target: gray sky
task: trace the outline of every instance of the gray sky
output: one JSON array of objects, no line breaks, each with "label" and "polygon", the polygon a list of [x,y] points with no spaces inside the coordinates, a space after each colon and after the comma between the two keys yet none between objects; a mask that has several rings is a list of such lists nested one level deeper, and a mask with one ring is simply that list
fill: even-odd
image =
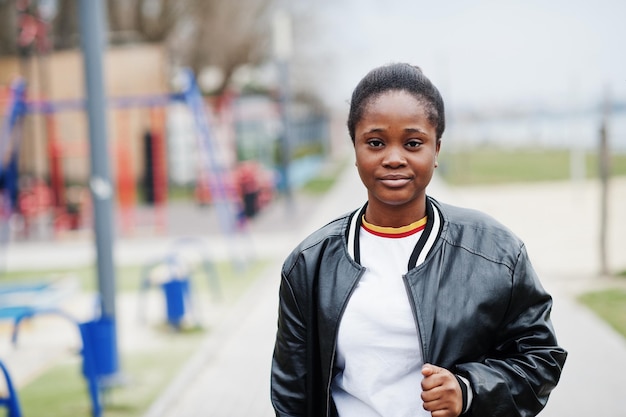
[{"label": "gray sky", "polygon": [[319,59],[316,66],[324,69],[325,75],[317,87],[334,103],[345,103],[358,80],[372,67],[392,61],[407,61],[420,66],[442,91],[448,106],[496,108],[502,105],[530,105],[573,106],[599,100],[606,86],[610,86],[613,98],[626,100],[626,0],[393,0],[337,0],[317,3],[318,29],[310,41]]}]

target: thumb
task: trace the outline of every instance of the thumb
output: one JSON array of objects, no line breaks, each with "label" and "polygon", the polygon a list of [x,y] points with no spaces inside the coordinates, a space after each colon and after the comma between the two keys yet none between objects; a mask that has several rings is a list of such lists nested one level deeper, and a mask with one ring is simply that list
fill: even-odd
[{"label": "thumb", "polygon": [[441,368],[438,367],[434,365],[427,363],[422,367],[422,371],[421,371],[423,376],[426,377],[430,376],[439,372]]}]

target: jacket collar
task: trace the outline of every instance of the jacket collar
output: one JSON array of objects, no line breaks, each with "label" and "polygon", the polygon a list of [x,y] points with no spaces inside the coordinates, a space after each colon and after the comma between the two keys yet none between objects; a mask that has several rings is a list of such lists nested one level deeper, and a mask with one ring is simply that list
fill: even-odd
[{"label": "jacket collar", "polygon": [[[414,248],[407,265],[407,270],[410,270],[423,263],[428,255],[432,250],[442,232],[444,222],[440,211],[436,204],[427,197],[426,202],[427,223],[422,234]],[[350,255],[356,263],[361,264],[360,255],[360,242],[359,233],[362,223],[362,218],[365,212],[367,205],[367,201],[361,208],[353,212],[349,218],[347,232],[347,247]]]}]

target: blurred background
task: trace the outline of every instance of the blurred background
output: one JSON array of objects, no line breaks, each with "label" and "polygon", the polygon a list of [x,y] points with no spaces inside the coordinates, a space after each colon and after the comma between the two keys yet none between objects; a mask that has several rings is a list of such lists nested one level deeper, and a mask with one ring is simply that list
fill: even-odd
[{"label": "blurred background", "polygon": [[[104,110],[107,153],[93,156],[86,103],[85,32],[79,13],[86,0],[0,0],[0,333],[7,341],[0,353],[15,379],[27,417],[95,414],[76,366],[82,359],[67,350],[81,342],[66,323],[34,317],[54,309],[89,324],[105,281],[117,281],[119,343],[122,366],[112,362],[113,374],[121,369],[134,376],[134,383],[112,381],[117,391],[105,412],[106,416],[188,415],[155,405],[189,358],[203,346],[225,346],[221,327],[250,289],[259,290],[259,279],[269,267],[276,276],[276,264],[326,207],[324,198],[351,169],[351,144],[345,125],[351,92],[361,78],[374,66],[403,61],[420,66],[444,96],[447,120],[436,183],[454,190],[462,202],[483,203],[515,225],[522,216],[514,208],[527,207],[531,200],[567,199],[567,208],[547,203],[564,230],[581,218],[598,220],[567,243],[572,268],[589,275],[624,276],[624,224],[608,221],[608,212],[621,221],[626,177],[626,57],[624,53],[626,2],[619,0],[452,0],[441,2],[414,0],[101,0],[97,18],[102,24],[102,74],[106,98]],[[103,277],[91,242],[96,234],[93,194],[111,196],[112,232],[116,245],[114,275]],[[209,415],[269,415],[267,395],[262,389],[244,408],[225,383],[220,396],[231,399],[230,407]],[[618,299],[618,304],[603,313],[610,320],[622,312],[615,327],[626,336],[626,291],[587,298],[601,308]],[[556,240],[521,222],[520,232],[541,254],[553,250]],[[98,159],[110,168],[110,183],[94,181],[91,170]],[[550,274],[564,274],[562,257],[539,262]],[[338,196],[346,210],[361,203],[363,195],[347,193]],[[13,329],[24,319],[20,349],[15,349]],[[205,308],[198,314],[186,299],[190,291]],[[594,238],[592,257],[581,243],[590,235]],[[203,394],[199,391],[187,407],[189,416]],[[559,192],[523,186],[546,187],[559,184]],[[109,353],[117,358],[117,343],[112,340]]]},{"label": "blurred background", "polygon": [[[619,52],[625,29],[620,22],[625,6],[617,0],[587,1],[452,1],[434,4],[417,1],[315,1],[244,0],[233,4],[224,1],[110,0],[106,2],[105,86],[109,97],[108,132],[119,204],[130,213],[136,202],[161,205],[169,195],[191,195],[202,204],[211,197],[199,174],[192,112],[185,103],[172,96],[182,88],[182,69],[190,68],[211,112],[215,147],[231,187],[238,187],[243,202],[243,188],[254,189],[260,196],[252,204],[261,207],[276,191],[286,193],[313,177],[322,160],[350,149],[342,128],[352,87],[371,67],[394,61],[406,61],[419,65],[443,92],[447,108],[448,127],[444,139],[444,175],[466,178],[468,158],[453,159],[453,155],[479,147],[525,150],[559,150],[551,156],[568,166],[566,175],[585,178],[598,162],[588,155],[598,150],[600,125],[610,117],[611,151],[626,153],[626,59]],[[11,235],[18,238],[49,236],[44,227],[35,228],[46,205],[55,208],[45,221],[54,223],[57,233],[88,222],[88,195],[84,192],[89,166],[85,115],[81,103],[85,93],[76,0],[7,0],[0,2],[0,111],[7,117],[11,109],[11,86],[20,76],[26,83],[26,98],[32,103],[17,124],[5,123],[4,158],[8,161],[12,148],[17,148],[19,183],[12,197],[16,209],[26,218],[14,226]],[[247,177],[260,184],[243,184]],[[21,139],[13,138],[19,126]],[[248,216],[257,209],[248,206]]]}]

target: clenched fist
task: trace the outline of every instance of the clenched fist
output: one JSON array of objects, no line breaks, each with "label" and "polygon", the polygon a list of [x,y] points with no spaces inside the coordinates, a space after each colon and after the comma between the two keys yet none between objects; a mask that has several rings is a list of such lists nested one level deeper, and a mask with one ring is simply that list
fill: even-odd
[{"label": "clenched fist", "polygon": [[462,413],[463,401],[462,391],[458,381],[455,375],[446,369],[429,364],[425,364],[422,368],[422,374],[424,377],[421,384],[422,388],[422,392],[421,397],[423,401],[425,410],[431,412],[432,417],[458,417]]}]

